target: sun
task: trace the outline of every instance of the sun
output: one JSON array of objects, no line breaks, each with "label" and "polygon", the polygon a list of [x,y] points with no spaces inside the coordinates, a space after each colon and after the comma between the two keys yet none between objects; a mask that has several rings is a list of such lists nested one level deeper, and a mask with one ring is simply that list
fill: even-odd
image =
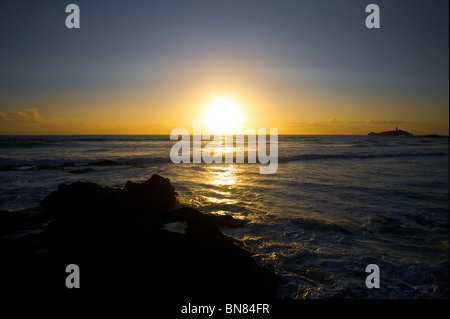
[{"label": "sun", "polygon": [[242,109],[238,104],[231,100],[223,98],[217,98],[208,105],[203,114],[202,125],[206,128],[205,133],[210,134],[237,134],[242,131],[244,122],[244,115]]}]

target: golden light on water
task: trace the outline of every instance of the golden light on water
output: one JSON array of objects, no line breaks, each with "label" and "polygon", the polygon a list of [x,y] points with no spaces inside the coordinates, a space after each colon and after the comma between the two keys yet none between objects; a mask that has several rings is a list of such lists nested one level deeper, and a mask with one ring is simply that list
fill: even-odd
[{"label": "golden light on water", "polygon": [[222,198],[218,198],[214,197],[203,196],[203,198],[209,202],[209,203],[220,204],[230,205],[238,203],[237,202],[237,201],[233,199]]},{"label": "golden light on water", "polygon": [[211,174],[210,184],[216,186],[230,186],[235,184],[236,182],[235,168],[232,164],[227,166],[219,167],[213,167],[210,174]]},{"label": "golden light on water", "polygon": [[237,134],[242,131],[245,118],[242,109],[238,104],[231,100],[223,98],[217,98],[208,105],[204,112],[203,116],[202,123],[206,129],[206,134]]}]

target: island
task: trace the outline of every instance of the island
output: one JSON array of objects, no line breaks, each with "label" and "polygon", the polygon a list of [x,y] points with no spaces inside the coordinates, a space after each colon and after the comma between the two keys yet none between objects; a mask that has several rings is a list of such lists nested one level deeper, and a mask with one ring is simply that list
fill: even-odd
[{"label": "island", "polygon": [[396,129],[392,131],[386,131],[377,133],[375,132],[371,132],[367,135],[376,136],[415,136],[411,133],[400,129],[399,130],[397,126]]}]

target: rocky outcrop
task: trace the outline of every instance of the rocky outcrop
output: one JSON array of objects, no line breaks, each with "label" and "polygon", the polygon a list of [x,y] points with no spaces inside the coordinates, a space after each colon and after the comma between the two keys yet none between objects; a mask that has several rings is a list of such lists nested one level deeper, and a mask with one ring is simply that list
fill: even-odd
[{"label": "rocky outcrop", "polygon": [[373,132],[371,132],[367,135],[376,136],[413,136],[413,134],[403,130],[392,130],[394,131],[390,131],[378,132],[379,133]]},{"label": "rocky outcrop", "polygon": [[[3,282],[15,288],[29,288],[44,287],[52,291],[65,290],[65,266],[75,263],[80,267],[82,291],[95,294],[141,294],[145,292],[154,294],[157,298],[188,299],[196,297],[210,299],[244,297],[274,297],[277,278],[272,272],[256,264],[252,257],[252,252],[244,243],[222,233],[217,226],[238,227],[245,223],[230,216],[210,215],[188,207],[177,208],[177,195],[169,180],[154,174],[150,179],[142,183],[127,182],[123,189],[104,187],[98,184],[76,182],[69,185],[60,185],[57,190],[43,199],[41,203],[42,212],[34,219],[47,226],[43,230],[15,240],[4,236],[3,255],[8,262],[2,265],[7,268],[2,270]],[[14,220],[13,230],[18,230],[21,219],[8,216],[4,218]]]}]

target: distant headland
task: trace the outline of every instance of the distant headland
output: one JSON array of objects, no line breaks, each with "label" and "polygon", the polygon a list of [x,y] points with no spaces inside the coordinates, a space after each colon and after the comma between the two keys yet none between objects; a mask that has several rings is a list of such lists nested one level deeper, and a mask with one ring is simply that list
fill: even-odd
[{"label": "distant headland", "polygon": [[375,133],[377,132],[371,132],[367,135],[376,136],[406,136],[425,137],[445,137],[445,136],[433,134],[425,135],[415,135],[409,132],[400,129],[399,130],[397,126],[396,129],[392,131],[386,131]]},{"label": "distant headland", "polygon": [[397,126],[396,129],[392,131],[386,131],[377,133],[375,132],[371,132],[367,135],[373,135],[390,136],[413,136],[413,134],[409,132],[400,129],[399,130]]}]

